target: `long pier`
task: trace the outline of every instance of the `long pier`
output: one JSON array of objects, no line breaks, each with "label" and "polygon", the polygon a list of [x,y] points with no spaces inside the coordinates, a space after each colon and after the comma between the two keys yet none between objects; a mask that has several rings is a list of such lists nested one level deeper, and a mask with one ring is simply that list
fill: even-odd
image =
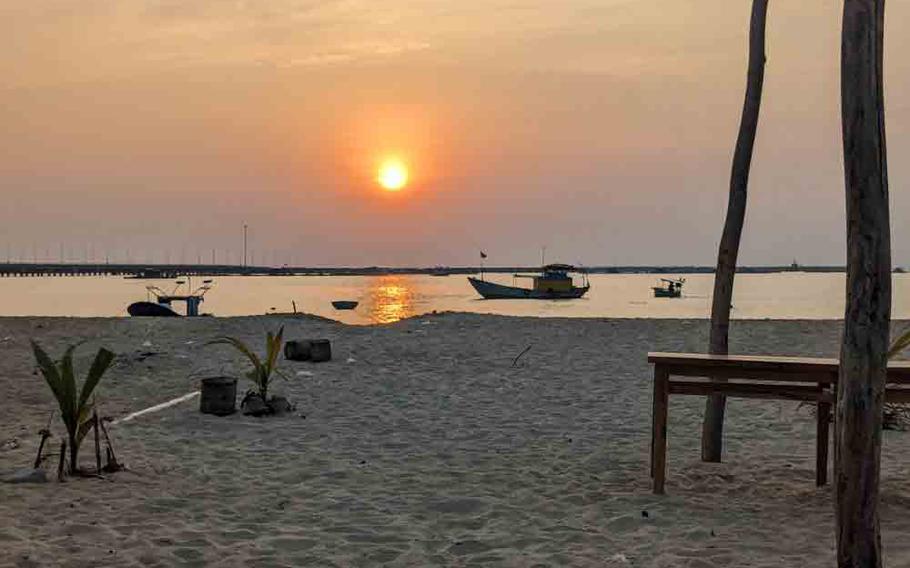
[{"label": "long pier", "polygon": [[257,267],[249,266],[181,264],[149,265],[98,263],[0,263],[0,277],[64,277],[87,276],[117,276],[139,278],[159,278],[168,279],[183,276],[269,275],[281,275],[294,274],[286,268]]},{"label": "long pier", "polygon": [[[408,268],[386,267],[276,267],[192,264],[159,264],[151,265],[95,263],[0,263],[0,277],[45,277],[116,276],[128,278],[169,279],[186,276],[343,276],[365,276],[419,274],[439,274],[441,270],[446,274],[477,274],[482,267],[412,267]],[[712,274],[715,267],[698,266],[603,266],[585,268],[590,274]],[[738,267],[739,273],[769,273],[795,271],[791,266]],[[510,273],[536,271],[539,267],[515,266],[495,266],[481,269],[486,273]],[[845,272],[844,266],[821,266],[801,267],[797,270],[807,272]]]}]

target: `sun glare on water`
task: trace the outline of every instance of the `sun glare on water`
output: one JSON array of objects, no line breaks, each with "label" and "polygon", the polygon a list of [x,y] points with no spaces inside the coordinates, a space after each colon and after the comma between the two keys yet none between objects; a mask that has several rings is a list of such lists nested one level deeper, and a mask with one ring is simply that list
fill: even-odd
[{"label": "sun glare on water", "polygon": [[408,170],[405,164],[397,160],[389,160],[382,163],[378,171],[377,180],[380,185],[387,191],[399,191],[408,183]]}]

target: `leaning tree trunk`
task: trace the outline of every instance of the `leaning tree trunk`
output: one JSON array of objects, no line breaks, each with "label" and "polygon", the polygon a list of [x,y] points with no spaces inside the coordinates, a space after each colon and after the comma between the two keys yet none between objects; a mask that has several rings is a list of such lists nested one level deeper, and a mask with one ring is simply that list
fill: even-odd
[{"label": "leaning tree trunk", "polygon": [[890,236],[882,71],[883,53],[884,0],[845,0],[843,13],[841,87],[847,223],[847,280],[845,316],[837,399],[835,452],[838,565],[843,568],[879,568],[882,564],[877,505],[878,501],[883,395],[886,377],[891,303]]},{"label": "leaning tree trunk", "polygon": [[[747,188],[759,116],[764,76],[765,58],[765,28],[768,0],[753,0],[750,24],[749,55],[746,93],[732,167],[726,219],[719,247],[712,304],[709,350],[713,354],[726,354],[728,350],[728,337],[733,288],[741,235],[744,223],[747,199]],[[702,460],[720,462],[722,454],[725,396],[715,395],[707,399],[703,424],[702,447]]]}]

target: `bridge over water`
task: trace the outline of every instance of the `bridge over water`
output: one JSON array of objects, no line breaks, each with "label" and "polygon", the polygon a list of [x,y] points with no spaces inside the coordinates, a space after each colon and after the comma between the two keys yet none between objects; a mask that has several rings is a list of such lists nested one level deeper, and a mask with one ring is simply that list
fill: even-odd
[{"label": "bridge over water", "polygon": [[180,276],[215,276],[238,275],[281,275],[296,274],[293,270],[286,268],[220,265],[198,265],[172,264],[164,265],[104,264],[34,263],[0,263],[0,277],[64,277],[87,276],[117,276],[141,278],[174,278]]}]

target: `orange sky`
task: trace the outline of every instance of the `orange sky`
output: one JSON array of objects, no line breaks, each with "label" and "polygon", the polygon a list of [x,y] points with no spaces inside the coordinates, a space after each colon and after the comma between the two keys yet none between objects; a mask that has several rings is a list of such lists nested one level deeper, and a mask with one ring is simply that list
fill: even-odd
[{"label": "orange sky", "polygon": [[[544,244],[551,259],[594,264],[713,263],[725,205],[731,152],[743,96],[748,0],[585,0],[560,3],[524,0],[385,2],[350,0],[243,2],[11,0],[0,4],[0,148],[0,187],[6,206],[0,212],[0,255],[57,259],[62,241],[68,258],[107,254],[114,259],[192,261],[199,257],[238,261],[241,227],[246,221],[258,260],[314,265],[422,265],[475,263],[481,247],[494,263],[535,263]],[[742,261],[748,263],[842,263],[844,258],[838,79],[840,9],[837,1],[774,2],[769,10],[768,68]],[[910,3],[888,3],[886,91],[896,263],[910,263],[906,186],[910,145],[910,62]],[[396,195],[381,191],[375,183],[377,163],[392,154],[409,163],[412,183]]]}]

